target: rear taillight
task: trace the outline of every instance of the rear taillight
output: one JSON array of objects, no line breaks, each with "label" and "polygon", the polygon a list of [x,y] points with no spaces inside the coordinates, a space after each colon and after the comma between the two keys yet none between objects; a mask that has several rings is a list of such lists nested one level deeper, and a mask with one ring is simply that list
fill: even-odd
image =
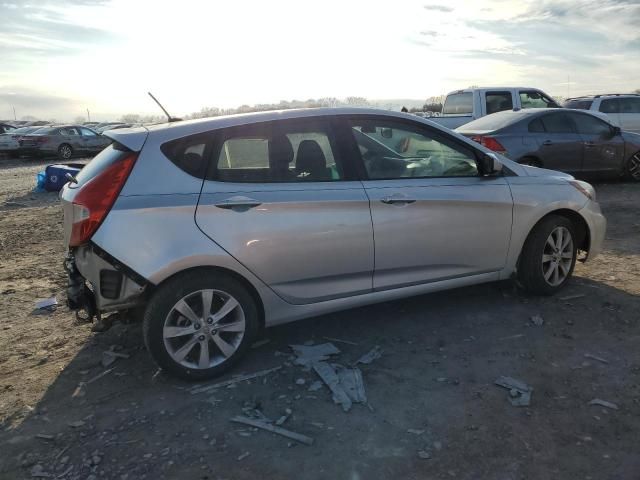
[{"label": "rear taillight", "polygon": [[37,136],[39,137],[35,137],[35,143],[39,144],[43,144],[49,142],[50,138],[51,137],[45,136]]},{"label": "rear taillight", "polygon": [[73,211],[72,228],[69,244],[71,246],[78,246],[87,242],[95,232],[102,222],[113,205],[132,169],[138,154],[132,153],[109,167],[83,185],[75,196],[72,202]]},{"label": "rear taillight", "polygon": [[491,150],[500,153],[506,153],[506,149],[500,144],[500,142],[493,137],[476,135],[476,136],[471,137],[471,139]]}]

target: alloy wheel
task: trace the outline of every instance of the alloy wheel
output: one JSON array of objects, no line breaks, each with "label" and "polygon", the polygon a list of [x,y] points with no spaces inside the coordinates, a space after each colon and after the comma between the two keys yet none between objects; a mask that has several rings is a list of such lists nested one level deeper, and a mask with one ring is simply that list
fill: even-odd
[{"label": "alloy wheel", "polygon": [[636,181],[640,181],[640,152],[633,155],[629,161],[628,168],[628,172],[631,177]]},{"label": "alloy wheel", "polygon": [[72,154],[72,150],[70,146],[66,145],[62,145],[60,148],[60,153],[62,157],[62,158],[67,159],[71,158]]},{"label": "alloy wheel", "polygon": [[557,286],[564,282],[570,273],[573,260],[573,241],[571,233],[565,226],[559,226],[552,230],[545,244],[542,257],[542,270],[545,281],[552,286]]},{"label": "alloy wheel", "polygon": [[183,366],[193,369],[206,369],[219,365],[224,362],[236,352],[244,336],[246,327],[244,312],[239,302],[228,293],[218,290],[207,289],[190,293],[177,302],[170,311],[165,320],[163,328],[163,336],[165,348],[173,360]]}]

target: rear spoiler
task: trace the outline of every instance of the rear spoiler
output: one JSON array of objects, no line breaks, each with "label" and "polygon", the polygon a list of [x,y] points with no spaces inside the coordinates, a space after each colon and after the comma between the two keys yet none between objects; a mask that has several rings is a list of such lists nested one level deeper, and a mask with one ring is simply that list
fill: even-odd
[{"label": "rear spoiler", "polygon": [[108,130],[102,134],[109,138],[135,152],[139,152],[142,148],[146,140],[149,133],[148,129],[145,127],[136,127],[134,128],[129,128],[112,130]]}]

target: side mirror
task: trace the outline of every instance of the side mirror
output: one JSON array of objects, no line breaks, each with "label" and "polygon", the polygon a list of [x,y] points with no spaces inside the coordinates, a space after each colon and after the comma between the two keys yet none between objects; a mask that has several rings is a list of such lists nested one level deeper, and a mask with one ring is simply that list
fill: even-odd
[{"label": "side mirror", "polygon": [[502,170],[502,164],[494,154],[486,153],[482,153],[479,162],[479,167],[481,175],[486,176],[499,174]]},{"label": "side mirror", "polygon": [[393,137],[393,130],[390,128],[383,128],[381,131],[381,136],[384,138],[389,139]]},{"label": "side mirror", "polygon": [[621,128],[618,126],[613,126],[612,136],[617,136],[621,134]]}]

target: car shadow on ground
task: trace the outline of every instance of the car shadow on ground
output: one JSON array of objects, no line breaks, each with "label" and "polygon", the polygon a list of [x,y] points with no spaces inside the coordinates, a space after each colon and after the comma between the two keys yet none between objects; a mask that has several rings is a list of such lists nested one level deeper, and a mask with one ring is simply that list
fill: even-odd
[{"label": "car shadow on ground", "polygon": [[[26,478],[43,472],[69,478],[144,478],[339,478],[487,478],[632,478],[640,469],[637,434],[640,424],[639,394],[640,356],[638,328],[638,296],[586,278],[576,278],[559,296],[542,298],[522,295],[510,281],[463,288],[359,308],[267,329],[264,335],[270,342],[249,350],[246,358],[229,373],[207,384],[278,366],[282,369],[260,378],[201,394],[191,394],[189,384],[164,375],[151,361],[142,342],[140,324],[116,324],[109,331],[93,336],[59,373],[27,415],[6,421],[1,436],[0,478]],[[383,356],[369,365],[361,365],[370,408],[358,404],[347,414],[332,402],[328,388],[310,392],[308,386],[319,378],[291,362],[289,344],[331,342],[342,351],[334,361],[347,366],[377,345]],[[246,408],[259,408],[268,418],[279,418],[289,408],[293,412],[283,427],[315,438],[313,447],[298,445],[285,438],[228,422]],[[507,391],[492,384],[500,374],[519,378],[535,388],[529,409],[509,405]],[[111,349],[126,355],[105,368],[101,363],[103,352]],[[617,404],[618,410],[588,405],[593,398],[602,398]],[[545,322],[538,327],[530,319],[540,315]]]}]

